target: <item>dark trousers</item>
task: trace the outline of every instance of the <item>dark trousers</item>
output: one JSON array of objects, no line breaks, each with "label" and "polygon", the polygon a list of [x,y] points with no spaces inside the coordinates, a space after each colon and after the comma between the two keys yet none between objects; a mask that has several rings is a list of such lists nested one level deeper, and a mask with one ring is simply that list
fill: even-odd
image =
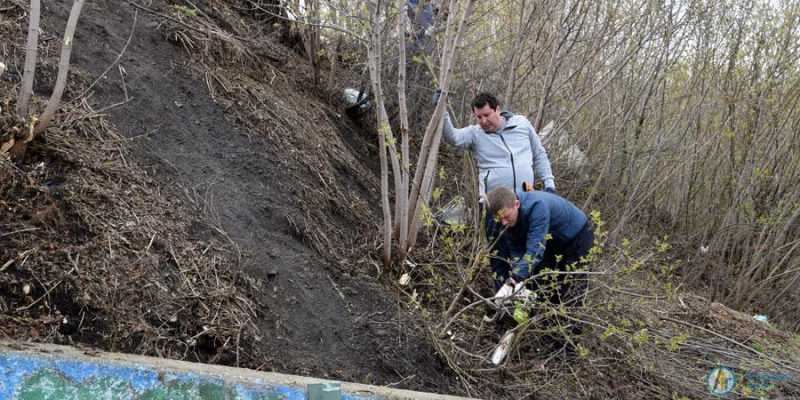
[{"label": "dark trousers", "polygon": [[[589,220],[581,230],[566,246],[546,246],[542,262],[539,271],[549,269],[553,271],[568,272],[591,271],[591,263],[585,259],[593,245],[594,239],[593,226]],[[567,305],[582,305],[586,291],[588,275],[584,273],[573,273],[569,274],[548,274],[534,279],[532,283],[532,290],[538,290],[545,295],[551,304],[567,303]],[[558,261],[558,256],[562,257]]]}]

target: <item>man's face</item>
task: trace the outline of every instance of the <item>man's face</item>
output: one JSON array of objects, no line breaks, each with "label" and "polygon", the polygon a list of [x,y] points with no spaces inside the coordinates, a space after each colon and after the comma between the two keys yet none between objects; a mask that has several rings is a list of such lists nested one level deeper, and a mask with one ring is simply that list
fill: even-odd
[{"label": "man's face", "polygon": [[501,109],[499,105],[495,111],[487,104],[480,108],[473,108],[473,111],[478,122],[482,129],[486,132],[494,132],[499,129],[503,122],[503,117],[500,115]]},{"label": "man's face", "polygon": [[519,200],[515,200],[514,207],[505,207],[500,210],[497,214],[497,218],[502,225],[507,228],[512,228],[516,225],[518,217],[520,204]]}]

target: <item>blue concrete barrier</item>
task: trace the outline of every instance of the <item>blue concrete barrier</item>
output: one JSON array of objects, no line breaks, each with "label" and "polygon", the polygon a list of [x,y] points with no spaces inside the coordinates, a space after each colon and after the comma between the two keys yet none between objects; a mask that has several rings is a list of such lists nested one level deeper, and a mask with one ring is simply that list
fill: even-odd
[{"label": "blue concrete barrier", "polygon": [[456,399],[456,397],[351,383],[343,383],[311,378],[211,365],[197,364],[149,357],[99,352],[85,353],[73,347],[0,341],[0,399],[16,399],[33,400],[56,399],[161,400],[203,399],[216,400],[320,400],[343,399],[349,400],[386,399]]}]

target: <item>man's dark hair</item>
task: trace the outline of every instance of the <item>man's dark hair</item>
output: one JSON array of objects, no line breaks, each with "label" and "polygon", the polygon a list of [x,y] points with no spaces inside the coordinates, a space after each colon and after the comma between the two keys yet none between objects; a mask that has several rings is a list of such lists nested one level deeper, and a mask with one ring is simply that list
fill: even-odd
[{"label": "man's dark hair", "polygon": [[498,101],[496,97],[492,94],[487,92],[484,92],[477,95],[472,102],[472,109],[480,109],[487,105],[493,110],[497,110],[498,105]]}]

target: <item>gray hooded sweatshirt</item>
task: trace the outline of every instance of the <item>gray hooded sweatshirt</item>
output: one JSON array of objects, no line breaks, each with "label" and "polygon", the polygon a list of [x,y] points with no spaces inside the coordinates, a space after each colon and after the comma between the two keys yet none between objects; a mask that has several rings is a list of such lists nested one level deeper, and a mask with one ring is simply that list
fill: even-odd
[{"label": "gray hooded sweatshirt", "polygon": [[523,182],[533,185],[534,181],[533,165],[539,177],[544,183],[545,187],[555,188],[554,179],[547,154],[539,138],[528,119],[520,115],[514,115],[510,112],[503,110],[504,124],[495,132],[485,132],[478,124],[459,129],[454,128],[447,112],[444,117],[443,134],[444,140],[455,147],[472,150],[478,164],[480,177],[480,201],[482,202],[487,192],[498,186],[506,187],[515,191],[521,191]]}]

